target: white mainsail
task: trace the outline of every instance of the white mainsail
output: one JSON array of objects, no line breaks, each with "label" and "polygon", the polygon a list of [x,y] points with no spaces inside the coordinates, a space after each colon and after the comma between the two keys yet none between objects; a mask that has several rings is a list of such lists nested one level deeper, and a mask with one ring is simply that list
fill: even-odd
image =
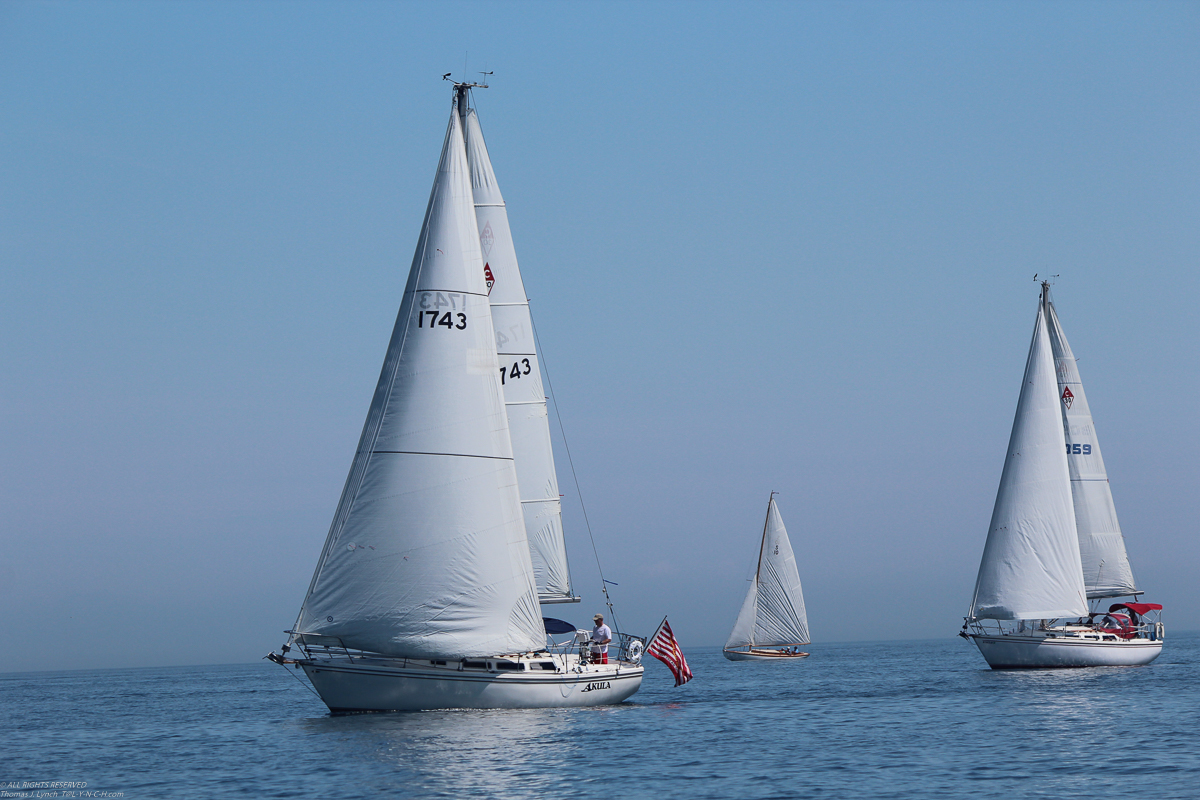
[{"label": "white mainsail", "polygon": [[462,658],[531,651],[544,646],[545,639],[523,519],[501,386],[461,122],[456,109],[451,115],[438,170],[396,324],[352,467],[294,633],[337,636],[346,647],[409,657]]},{"label": "white mainsail", "polygon": [[1076,362],[1049,296],[1049,287],[1044,287],[1043,302],[1056,369],[1060,410],[1062,418],[1085,587],[1089,598],[1117,597],[1134,594],[1137,590],[1117,517],[1106,470],[1099,446],[1090,409],[1082,386]]},{"label": "white mainsail", "polygon": [[809,644],[809,632],[801,585],[794,553],[778,508],[772,496],[769,503],[757,570],[725,648],[752,647],[773,647]]},{"label": "white mainsail", "polygon": [[1051,347],[1043,308],[1039,308],[1008,449],[978,576],[970,617],[977,619],[1046,619],[1085,615],[1087,610],[1066,455]]},{"label": "white mainsail", "polygon": [[579,600],[573,596],[562,523],[562,510],[551,443],[546,399],[534,338],[529,307],[515,253],[504,200],[500,193],[475,110],[471,109],[465,114],[465,135],[479,237],[492,314],[499,368],[534,573],[541,602],[571,602]]}]

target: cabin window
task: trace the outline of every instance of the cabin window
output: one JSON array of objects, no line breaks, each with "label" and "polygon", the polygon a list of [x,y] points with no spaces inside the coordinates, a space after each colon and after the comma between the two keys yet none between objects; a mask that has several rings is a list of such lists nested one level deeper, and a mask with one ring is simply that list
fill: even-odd
[{"label": "cabin window", "polygon": [[520,663],[508,662],[504,662],[495,662],[496,669],[503,670],[522,670],[522,666]]},{"label": "cabin window", "polygon": [[483,669],[487,669],[488,665],[486,661],[472,661],[464,660],[463,663],[464,668]]},{"label": "cabin window", "polygon": [[555,671],[557,666],[552,662],[539,662],[535,665],[537,669]]}]

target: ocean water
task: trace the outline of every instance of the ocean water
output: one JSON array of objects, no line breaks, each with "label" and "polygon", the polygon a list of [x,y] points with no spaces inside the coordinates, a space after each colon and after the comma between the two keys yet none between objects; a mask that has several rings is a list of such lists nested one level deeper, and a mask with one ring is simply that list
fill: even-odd
[{"label": "ocean water", "polygon": [[0,674],[0,781],[86,781],[72,797],[95,791],[128,798],[395,798],[428,797],[563,798],[906,798],[1196,798],[1200,790],[1200,634],[1169,635],[1163,656],[1147,668],[1012,672],[990,672],[972,646],[961,640],[813,645],[810,658],[794,663],[731,663],[711,648],[685,651],[697,678],[677,690],[666,669],[651,659],[642,691],[621,706],[570,710],[428,712],[331,717],[293,672],[271,664],[13,674]]}]

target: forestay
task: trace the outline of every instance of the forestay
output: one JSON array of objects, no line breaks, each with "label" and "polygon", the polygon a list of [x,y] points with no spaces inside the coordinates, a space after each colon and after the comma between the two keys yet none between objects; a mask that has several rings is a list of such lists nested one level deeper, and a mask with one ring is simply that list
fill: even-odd
[{"label": "forestay", "polygon": [[464,142],[458,113],[453,112],[436,177],[396,324],[351,470],[296,628],[297,633],[336,636],[348,647],[401,656],[459,658],[529,651],[544,646],[544,633],[522,515],[500,382]]},{"label": "forestay", "polygon": [[978,619],[1045,619],[1084,615],[1087,611],[1063,434],[1051,348],[1043,308],[1039,308],[1008,449],[976,584],[971,616]]},{"label": "forestay", "polygon": [[1089,598],[1125,596],[1137,591],[1116,513],[1109,482],[1090,411],[1077,368],[1077,364],[1059,321],[1047,285],[1044,289],[1043,304],[1048,322],[1048,331],[1056,367],[1059,403],[1062,419],[1085,588]]},{"label": "forestay", "polygon": [[773,497],[769,502],[757,571],[726,645],[727,649],[749,646],[767,647],[806,644],[810,642],[806,613],[796,560],[782,519]]},{"label": "forestay", "polygon": [[487,282],[502,386],[536,583],[542,602],[561,602],[573,600],[562,522],[561,505],[549,429],[547,404],[536,350],[529,307],[515,253],[504,202],[495,177],[475,110],[470,108],[465,117],[466,144],[484,272]]}]

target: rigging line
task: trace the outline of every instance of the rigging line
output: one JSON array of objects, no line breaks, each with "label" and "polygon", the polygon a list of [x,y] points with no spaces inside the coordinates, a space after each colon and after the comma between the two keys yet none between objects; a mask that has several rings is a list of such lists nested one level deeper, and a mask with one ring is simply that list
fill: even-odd
[{"label": "rigging line", "polygon": [[301,685],[320,699],[320,694],[302,680],[284,665],[279,665],[284,668],[286,672],[298,681]]},{"label": "rigging line", "polygon": [[580,486],[567,440],[558,404],[554,394],[544,351],[537,333],[536,325],[533,319],[532,310],[530,310],[530,320],[535,338],[535,344],[539,354],[541,367],[545,371],[547,388],[554,406],[568,461],[576,488],[598,571],[602,580],[602,590],[616,630],[620,633],[620,624],[607,590],[607,582],[604,575]]}]

